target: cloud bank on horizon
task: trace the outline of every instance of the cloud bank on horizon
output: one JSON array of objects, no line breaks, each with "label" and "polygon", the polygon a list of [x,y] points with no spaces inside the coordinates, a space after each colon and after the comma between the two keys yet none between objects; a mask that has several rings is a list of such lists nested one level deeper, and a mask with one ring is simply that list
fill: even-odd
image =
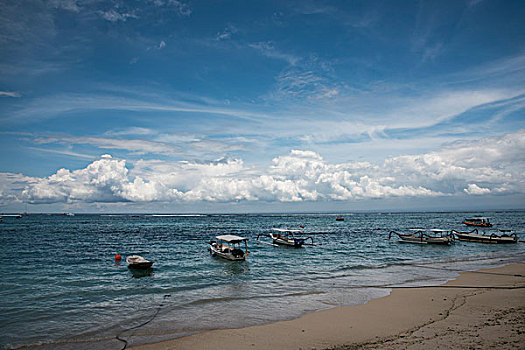
[{"label": "cloud bank on horizon", "polygon": [[358,203],[364,209],[374,209],[380,201],[399,209],[411,202],[439,209],[456,202],[468,209],[484,202],[486,208],[525,208],[525,26],[525,4],[519,1],[408,1],[400,3],[373,1],[286,1],[272,2],[153,0],[27,0],[23,2],[8,0],[0,3],[0,122],[0,211],[17,211],[29,203],[34,210],[62,210],[73,205],[77,211],[95,211],[104,206],[150,210],[183,210],[191,203],[191,211],[211,211],[229,203],[250,203],[250,211],[265,210],[277,202],[284,211],[298,203],[317,203],[316,210],[331,208],[331,203]]},{"label": "cloud bank on horizon", "polygon": [[256,171],[239,159],[222,159],[212,162],[200,163],[183,161],[177,162],[138,160],[130,170],[124,160],[114,159],[108,154],[78,170],[60,169],[54,174],[45,178],[28,177],[14,174],[0,174],[3,197],[35,204],[88,202],[116,203],[121,202],[182,202],[205,201],[209,202],[264,201],[297,202],[306,201],[333,200],[339,201],[396,197],[422,197],[455,196],[463,192],[470,195],[487,195],[525,194],[525,184],[523,170],[525,166],[525,129],[502,136],[452,144],[437,151],[418,155],[407,155],[388,158],[380,166],[367,162],[354,162],[330,164],[314,151],[293,150],[287,155],[280,156],[272,160],[272,165],[261,171]]}]

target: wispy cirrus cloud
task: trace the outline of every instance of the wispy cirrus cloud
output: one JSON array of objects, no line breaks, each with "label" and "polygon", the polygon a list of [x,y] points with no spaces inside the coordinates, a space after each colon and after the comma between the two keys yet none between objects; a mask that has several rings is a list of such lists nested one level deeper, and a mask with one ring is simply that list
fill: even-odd
[{"label": "wispy cirrus cloud", "polygon": [[101,149],[116,149],[129,151],[138,154],[145,154],[147,153],[154,154],[177,155],[179,150],[177,146],[164,143],[137,139],[123,139],[99,137],[69,137],[36,137],[33,141],[38,144],[89,144]]},{"label": "wispy cirrus cloud", "polygon": [[231,24],[228,24],[224,30],[216,34],[215,40],[220,41],[227,40],[231,39],[233,35],[239,31],[237,27]]},{"label": "wispy cirrus cloud", "polygon": [[3,96],[17,98],[21,97],[21,94],[19,92],[11,91],[0,91],[0,96]]},{"label": "wispy cirrus cloud", "polygon": [[248,44],[248,46],[254,49],[263,55],[269,58],[275,59],[282,60],[293,66],[301,59],[293,54],[286,53],[279,50],[275,48],[274,43],[270,42],[258,42],[254,43]]},{"label": "wispy cirrus cloud", "polygon": [[120,22],[118,21],[126,22],[129,18],[137,19],[140,17],[134,12],[119,12],[115,9],[111,9],[107,11],[98,11],[98,14],[103,18],[108,21],[113,22]]},{"label": "wispy cirrus cloud", "polygon": [[137,135],[153,135],[158,133],[156,131],[149,128],[139,127],[127,127],[129,128],[125,128],[116,130],[112,130],[105,133],[105,135],[112,136],[118,136]]}]

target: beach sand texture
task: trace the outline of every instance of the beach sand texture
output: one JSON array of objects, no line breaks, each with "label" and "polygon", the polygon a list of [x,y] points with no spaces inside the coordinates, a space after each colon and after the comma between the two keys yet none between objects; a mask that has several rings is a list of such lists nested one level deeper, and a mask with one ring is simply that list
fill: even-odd
[{"label": "beach sand texture", "polygon": [[[371,301],[363,305],[338,307],[309,314],[294,320],[238,329],[218,330],[206,332],[159,343],[134,347],[135,350],[188,349],[329,349],[337,350],[356,349],[484,349],[492,348],[505,349],[525,349],[525,263],[518,263],[499,268],[462,273],[458,278],[438,287],[410,288],[394,288],[389,296]],[[220,324],[220,314],[216,321]]]}]

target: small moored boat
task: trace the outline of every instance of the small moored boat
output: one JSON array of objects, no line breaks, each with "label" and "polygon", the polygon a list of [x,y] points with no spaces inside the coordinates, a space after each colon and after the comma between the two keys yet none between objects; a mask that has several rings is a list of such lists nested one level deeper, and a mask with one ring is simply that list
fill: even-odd
[{"label": "small moored boat", "polygon": [[492,227],[492,225],[490,222],[489,218],[485,217],[475,217],[471,218],[465,218],[462,223],[468,226],[481,227]]},{"label": "small moored boat", "polygon": [[411,233],[401,233],[394,231],[390,231],[388,239],[391,239],[392,234],[396,235],[400,238],[399,242],[403,243],[424,244],[428,244],[449,245],[453,242],[455,238],[453,233],[449,230],[436,229],[422,230],[418,229]]},{"label": "small moored boat", "polygon": [[516,233],[511,230],[504,229],[485,231],[481,232],[476,229],[470,232],[466,232],[452,231],[456,236],[458,240],[463,241],[486,243],[498,244],[507,243],[517,243],[519,239]]},{"label": "small moored boat", "polygon": [[[209,251],[212,256],[218,256],[225,259],[235,261],[240,261],[244,260],[248,257],[249,253],[247,246],[248,239],[246,238],[234,235],[221,235],[216,237],[216,240],[209,241]],[[244,243],[244,250],[243,250],[240,243]]]},{"label": "small moored boat", "polygon": [[151,267],[154,263],[155,262],[147,260],[141,256],[135,255],[133,255],[131,256],[126,257],[126,261],[128,264],[128,268],[141,269],[147,269]]},{"label": "small moored boat", "polygon": [[[275,231],[268,234],[259,234],[256,239],[261,243],[276,246],[280,245],[294,247],[298,248],[304,245],[315,245],[312,237],[300,237],[296,236],[304,233],[300,230],[298,230],[274,228],[271,230]],[[260,236],[265,236],[271,238],[272,243],[265,242],[260,240]],[[306,241],[310,240],[310,242]]]}]

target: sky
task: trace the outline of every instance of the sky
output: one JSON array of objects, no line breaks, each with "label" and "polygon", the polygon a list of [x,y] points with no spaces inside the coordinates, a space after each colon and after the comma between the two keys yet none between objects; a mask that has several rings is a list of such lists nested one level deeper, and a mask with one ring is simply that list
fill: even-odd
[{"label": "sky", "polygon": [[0,212],[151,212],[174,213],[322,212],[368,211],[525,209],[525,2],[508,0],[401,1],[326,1],[46,0],[0,0]]}]

